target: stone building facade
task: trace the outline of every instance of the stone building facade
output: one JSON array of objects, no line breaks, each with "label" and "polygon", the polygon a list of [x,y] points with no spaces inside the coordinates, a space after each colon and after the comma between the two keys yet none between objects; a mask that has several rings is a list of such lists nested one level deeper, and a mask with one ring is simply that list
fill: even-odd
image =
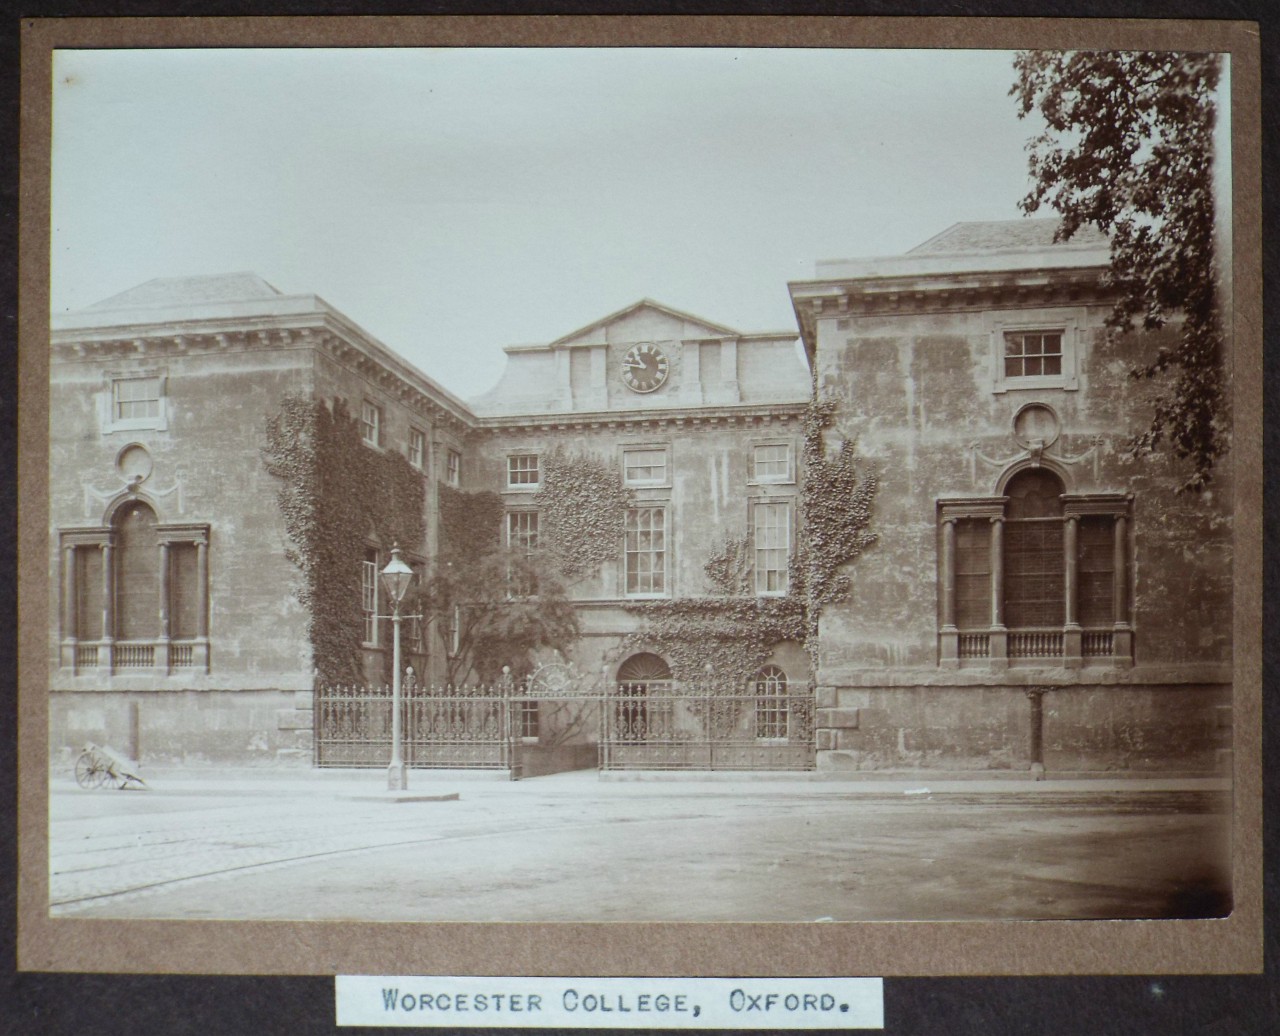
[{"label": "stone building facade", "polygon": [[[569,587],[582,633],[568,660],[599,689],[661,676],[666,661],[637,641],[636,603],[708,595],[705,563],[729,534],[747,540],[752,594],[783,595],[800,529],[803,418],[813,393],[841,404],[827,444],[854,439],[862,468],[876,473],[875,544],[850,567],[852,594],[821,615],[815,675],[800,643],[777,643],[765,669],[772,686],[816,687],[816,766],[825,770],[1205,771],[1219,764],[1230,743],[1232,528],[1230,457],[1218,468],[1211,493],[1179,494],[1180,470],[1164,453],[1134,461],[1124,445],[1149,419],[1149,387],[1126,372],[1159,345],[1159,335],[1108,335],[1105,241],[1053,244],[1051,222],[959,224],[901,257],[819,263],[815,279],[790,285],[800,332],[745,333],[645,300],[546,344],[510,346],[499,384],[464,403],[316,296],[284,295],[254,275],[160,279],[52,322],[50,446],[50,564],[56,604],[49,633],[51,747],[56,759],[85,740],[142,744],[147,759],[311,759],[315,662],[277,491],[263,458],[265,425],[285,397],[346,402],[370,450],[400,452],[422,475],[423,540],[400,544],[412,564],[428,566],[439,548],[439,485],[500,494],[508,545],[536,549],[541,521],[537,499],[547,455],[563,447],[616,470],[633,498],[618,555]],[[371,537],[361,559],[365,676],[383,673],[390,632],[376,580],[392,546]],[[409,657],[426,682],[439,677],[446,630],[409,636]]]},{"label": "stone building facade", "polygon": [[[158,279],[78,312],[52,318],[50,421],[50,561],[59,591],[50,635],[52,747],[55,755],[90,738],[124,746],[142,725],[146,752],[153,758],[310,756],[313,669],[306,613],[297,598],[298,570],[285,556],[286,538],[276,483],[264,465],[265,424],[285,397],[343,399],[361,417],[370,449],[404,451],[424,473],[428,536],[419,544],[402,544],[409,557],[423,562],[432,552],[435,471],[461,448],[473,417],[463,404],[315,296],[285,296],[255,275]],[[385,625],[374,620],[366,637],[365,666],[373,673],[387,648]],[[371,542],[362,568],[377,570],[391,545]]]},{"label": "stone building facade", "polygon": [[1066,244],[1053,243],[1054,221],[957,225],[900,257],[819,263],[816,278],[790,287],[819,395],[843,401],[841,435],[857,440],[859,453],[880,478],[874,513],[879,542],[856,563],[852,596],[823,615],[820,634],[818,765],[833,769],[1206,770],[1214,767],[1229,744],[1231,658],[1232,484],[1229,455],[1215,473],[1212,491],[1199,495],[1177,492],[1186,474],[1166,451],[1135,461],[1125,444],[1151,420],[1151,385],[1127,376],[1132,366],[1149,360],[1167,332],[1113,336],[1104,327],[1112,303],[1102,275],[1109,259],[1106,241],[1085,236]]},{"label": "stone building facade", "polygon": [[[797,349],[795,332],[745,334],[645,300],[547,344],[508,348],[506,371],[493,391],[472,401],[477,418],[471,453],[475,485],[500,491],[507,509],[509,542],[536,526],[539,460],[558,447],[594,459],[619,472],[634,501],[619,556],[569,587],[579,611],[582,636],[571,659],[581,672],[609,687],[625,664],[628,641],[641,628],[628,603],[709,595],[704,565],[729,535],[751,539],[756,593],[774,595],[786,592],[788,559],[795,541],[802,414],[811,394],[810,378]],[[783,643],[770,660],[793,686],[806,686],[808,673],[799,644]]]}]

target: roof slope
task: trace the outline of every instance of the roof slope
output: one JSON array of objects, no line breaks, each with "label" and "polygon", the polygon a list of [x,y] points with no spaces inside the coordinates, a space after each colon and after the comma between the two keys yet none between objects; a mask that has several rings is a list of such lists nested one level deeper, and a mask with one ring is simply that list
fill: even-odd
[{"label": "roof slope", "polygon": [[1106,236],[1090,225],[1080,227],[1068,242],[1055,242],[1054,237],[1061,220],[1054,218],[962,222],[956,223],[922,243],[908,250],[904,255],[952,255],[1017,250],[1030,250],[1039,251],[1053,247],[1098,247],[1107,244]]},{"label": "roof slope", "polygon": [[277,298],[283,293],[256,274],[248,272],[213,275],[156,278],[86,307],[90,310],[106,310],[176,306],[210,302],[238,302],[252,299]]}]

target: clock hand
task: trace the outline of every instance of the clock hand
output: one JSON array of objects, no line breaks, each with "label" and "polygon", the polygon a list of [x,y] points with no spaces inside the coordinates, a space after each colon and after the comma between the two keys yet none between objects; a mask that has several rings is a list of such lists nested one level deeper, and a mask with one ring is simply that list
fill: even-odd
[{"label": "clock hand", "polygon": [[624,361],[623,367],[629,369],[636,369],[643,370],[647,369],[647,365],[643,363],[628,362]]}]

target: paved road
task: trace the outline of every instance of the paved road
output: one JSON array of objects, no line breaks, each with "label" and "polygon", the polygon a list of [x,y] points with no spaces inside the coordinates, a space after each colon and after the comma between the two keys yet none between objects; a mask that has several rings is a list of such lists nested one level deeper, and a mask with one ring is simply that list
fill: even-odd
[{"label": "paved road", "polygon": [[565,774],[513,784],[490,776],[413,773],[415,791],[458,792],[458,801],[368,802],[358,793],[376,793],[382,776],[373,772],[316,778],[160,779],[146,792],[83,791],[61,777],[51,781],[51,909],[54,916],[134,918],[320,919],[489,921],[759,921],[1128,917],[1213,914],[1222,910],[1228,823],[1226,792],[1207,782],[939,782],[867,783],[759,778],[745,781],[599,781],[594,774]]}]

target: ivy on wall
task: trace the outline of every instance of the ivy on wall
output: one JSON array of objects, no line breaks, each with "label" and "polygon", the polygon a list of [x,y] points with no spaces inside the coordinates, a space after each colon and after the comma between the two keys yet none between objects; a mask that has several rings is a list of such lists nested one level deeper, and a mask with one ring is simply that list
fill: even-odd
[{"label": "ivy on wall", "polygon": [[858,476],[854,443],[848,439],[831,455],[823,434],[833,424],[837,402],[814,400],[805,412],[797,547],[789,560],[789,587],[784,597],[752,597],[751,545],[748,537],[728,534],[720,547],[709,555],[703,567],[713,596],[632,603],[627,610],[644,619],[644,628],[626,639],[626,648],[656,651],[666,659],[677,682],[705,682],[708,662],[716,685],[724,690],[741,689],[766,662],[779,642],[791,640],[803,643],[810,661],[810,679],[817,672],[818,620],[825,606],[849,597],[852,579],[843,569],[877,540],[870,527],[877,482],[874,475]]},{"label": "ivy on wall", "polygon": [[540,489],[533,499],[539,513],[539,542],[544,553],[566,579],[572,581],[597,570],[601,564],[616,559],[622,550],[627,510],[634,505],[634,495],[626,488],[618,471],[587,454],[556,447],[541,458]]},{"label": "ivy on wall", "polygon": [[280,480],[278,499],[288,540],[284,555],[299,568],[301,579],[295,594],[308,612],[307,629],[318,682],[362,682],[361,563],[371,539],[387,551],[395,542],[410,550],[418,549],[424,537],[423,477],[399,452],[373,450],[361,440],[359,424],[341,398],[328,402],[293,395],[283,398],[277,413],[268,418],[263,456],[268,472]]},{"label": "ivy on wall", "polygon": [[734,597],[707,597],[638,602],[628,605],[628,610],[644,619],[644,629],[627,637],[626,649],[654,651],[667,661],[676,682],[706,684],[709,674],[714,688],[728,693],[740,692],[747,682],[764,665],[779,642],[791,640],[800,641],[804,632],[803,604],[797,597],[761,598],[742,596]]},{"label": "ivy on wall", "polygon": [[728,533],[720,548],[710,555],[704,565],[704,572],[714,592],[721,596],[744,596],[751,591],[750,543],[747,536],[736,537]]},{"label": "ivy on wall", "polygon": [[838,408],[837,400],[812,400],[803,418],[802,477],[800,500],[801,525],[797,548],[791,562],[791,592],[804,598],[805,629],[804,642],[814,672],[818,663],[818,622],[825,606],[848,598],[852,587],[851,576],[841,570],[874,544],[878,536],[870,530],[877,480],[874,474],[858,476],[855,443],[846,438],[833,455],[828,450],[824,433],[832,424]]},{"label": "ivy on wall", "polygon": [[459,490],[439,481],[437,485],[438,494],[439,550],[442,555],[472,557],[491,552],[500,545],[505,505],[499,495],[488,491],[470,492]]}]

